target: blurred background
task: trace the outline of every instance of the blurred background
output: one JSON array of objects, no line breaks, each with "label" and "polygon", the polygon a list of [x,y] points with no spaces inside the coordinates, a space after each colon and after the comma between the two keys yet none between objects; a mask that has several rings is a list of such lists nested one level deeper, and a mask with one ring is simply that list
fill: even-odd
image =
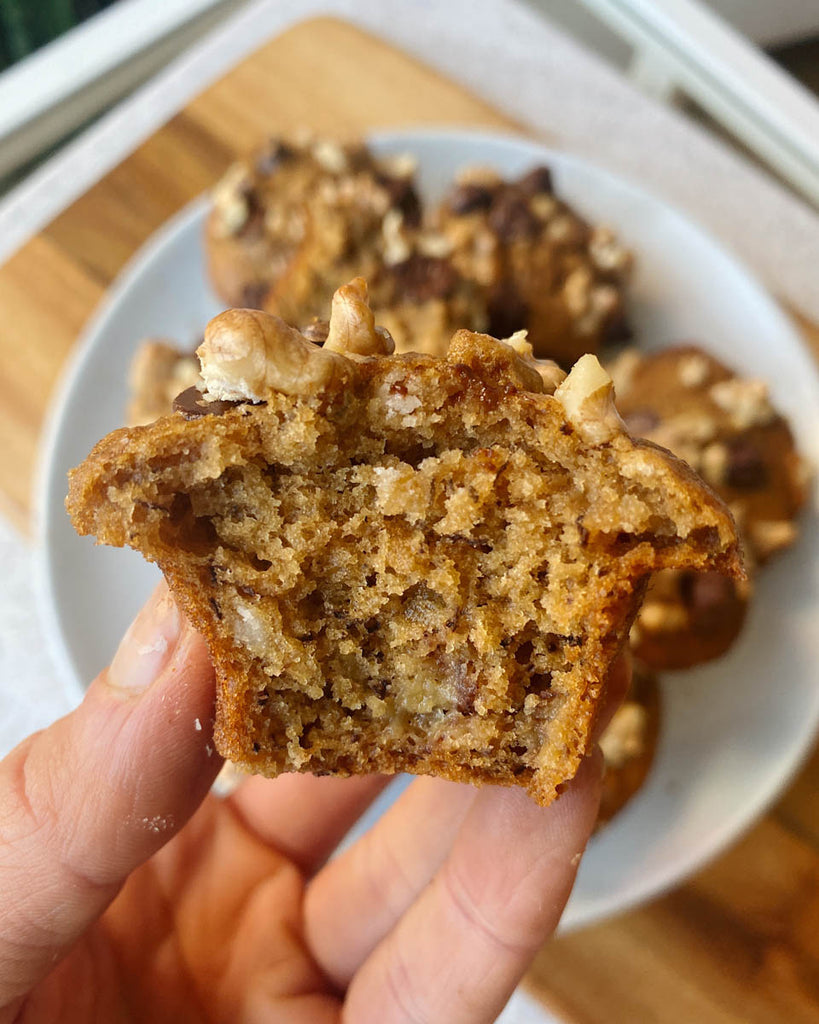
[{"label": "blurred background", "polygon": [[[7,190],[31,168],[223,20],[249,4],[247,0],[0,0],[0,192]],[[764,162],[775,149],[780,155],[772,170],[816,203],[815,180],[804,187],[804,168],[795,173],[781,162],[782,140],[768,141],[763,136],[790,130],[786,124],[771,125],[768,111],[763,126],[748,123],[747,98],[739,103],[730,92],[752,87],[763,101],[768,94],[778,108],[774,119],[798,120],[798,110],[788,114],[787,103],[770,93],[770,82],[756,79],[761,68],[749,68],[723,35],[723,28],[735,28],[743,39],[764,49],[774,62],[814,93],[819,93],[819,2],[815,0],[778,0],[777,4],[732,0],[662,0],[624,4],[615,0],[529,0],[530,5],[630,76],[643,89],[678,106],[693,117],[733,139]],[[760,122],[758,109],[749,120]]]},{"label": "blurred background", "polygon": [[[127,366],[140,338],[165,336],[190,346],[214,309],[203,271],[200,197],[236,158],[271,133],[304,125],[341,136],[396,126],[440,124],[523,131],[655,193],[682,211],[679,224],[612,194],[610,213],[649,248],[633,247],[663,343],[695,339],[743,373],[766,379],[819,467],[819,381],[793,325],[819,358],[819,103],[819,0],[223,0],[0,0],[0,410],[0,753],[69,707],[77,691],[62,693],[48,649],[70,642],[56,611],[75,610],[74,651],[91,635],[112,646],[129,614],[122,593],[137,602],[141,590],[120,570],[95,577],[63,514],[64,474],[124,414]],[[759,632],[735,676],[684,678],[665,688],[665,759],[685,768],[655,780],[653,803],[618,833],[603,833],[592,865],[606,898],[615,868],[628,883],[667,870],[679,881],[706,843],[736,841],[714,863],[654,903],[564,936],[540,956],[529,980],[535,995],[571,1024],[660,1021],[676,1024],[814,1024],[819,1014],[819,747],[772,809],[739,839],[737,833],[782,784],[818,718],[819,532],[814,508],[799,545],[766,578]],[[760,279],[744,286],[722,251],[738,255]],[[716,242],[691,250],[687,218],[711,232]],[[122,283],[121,268],[148,241],[148,254]],[[151,236],[193,201],[162,242]],[[96,579],[114,587],[117,600],[98,601]],[[671,807],[671,818],[650,818],[654,806]],[[582,200],[600,200],[600,180]],[[535,1011],[508,1020],[544,1021]],[[785,310],[769,304],[763,286]]]}]

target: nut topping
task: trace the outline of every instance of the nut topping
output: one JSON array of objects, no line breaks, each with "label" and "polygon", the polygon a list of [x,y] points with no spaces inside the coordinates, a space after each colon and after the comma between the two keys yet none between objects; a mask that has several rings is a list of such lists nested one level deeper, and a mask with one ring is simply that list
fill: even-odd
[{"label": "nut topping", "polygon": [[598,444],[611,440],[626,429],[614,405],[614,389],[611,379],[594,355],[587,353],[579,359],[563,382],[557,388],[553,396],[562,404],[567,418],[586,442]]},{"label": "nut topping", "polygon": [[212,200],[216,216],[215,223],[220,234],[226,236],[238,234],[244,226],[250,216],[250,206],[248,197],[251,184],[246,167],[241,163],[233,163],[212,190]]},{"label": "nut topping", "polygon": [[732,424],[736,429],[743,430],[753,426],[765,425],[773,420],[776,414],[769,402],[766,384],[760,380],[736,378],[732,378],[715,383],[709,392],[712,399],[720,408],[730,416]]},{"label": "nut topping", "polygon": [[351,368],[348,360],[336,353],[312,344],[303,337],[301,333],[278,318],[256,310],[232,309],[212,319],[206,328],[204,342],[197,348],[205,387],[204,397],[206,401],[266,401],[274,393],[307,395],[316,393],[349,374]]},{"label": "nut topping", "polygon": [[379,332],[375,325],[374,317],[367,300],[368,296],[367,285],[363,278],[358,277],[348,284],[338,289],[333,296],[328,336],[322,351],[354,354],[364,356],[391,354],[394,350],[394,343],[387,332]]}]

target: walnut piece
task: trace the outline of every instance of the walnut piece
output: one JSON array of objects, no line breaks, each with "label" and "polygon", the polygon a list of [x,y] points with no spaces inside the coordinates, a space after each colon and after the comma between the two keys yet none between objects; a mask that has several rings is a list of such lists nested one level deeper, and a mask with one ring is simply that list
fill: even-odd
[{"label": "walnut piece", "polygon": [[257,310],[231,309],[217,316],[207,326],[204,340],[197,350],[205,389],[204,396],[207,401],[265,401],[275,392],[293,395],[307,395],[317,393],[349,375],[353,365],[344,356],[317,346],[306,339],[296,330],[278,318]]},{"label": "walnut piece", "polygon": [[394,343],[388,332],[376,327],[373,314],[369,306],[367,284],[363,278],[359,277],[338,289],[333,296],[328,336],[324,346],[324,351],[344,353],[366,356],[391,354],[394,350]]},{"label": "walnut piece", "polygon": [[538,394],[542,391],[551,395],[565,378],[567,374],[554,361],[546,359],[539,360],[534,357],[532,345],[528,342],[528,332],[525,328],[515,332],[510,336],[501,341],[513,349],[527,365],[533,367],[541,379],[543,387],[536,387]]},{"label": "walnut piece", "polygon": [[641,626],[645,629],[658,632],[675,631],[686,628],[688,621],[688,617],[683,607],[679,605],[656,601],[647,601],[641,609],[639,619]]},{"label": "walnut piece", "polygon": [[566,377],[555,390],[554,397],[562,404],[568,420],[577,430],[583,440],[589,443],[598,444],[611,440],[618,434],[625,431],[625,427],[614,405],[614,387],[611,379],[594,355],[587,353],[580,358]]},{"label": "walnut piece", "polygon": [[312,151],[313,157],[322,168],[332,174],[341,174],[347,171],[349,165],[344,149],[336,142],[324,138],[313,142]]},{"label": "walnut piece", "polygon": [[767,385],[761,380],[737,378],[731,378],[714,384],[710,390],[711,399],[730,417],[733,426],[737,429],[742,430],[755,426],[762,426],[772,421],[776,414],[768,399]]},{"label": "walnut piece", "polygon": [[634,702],[626,702],[615,713],[609,725],[601,737],[599,743],[607,767],[620,767],[628,761],[642,753],[645,744],[648,719],[647,711],[641,704]]},{"label": "walnut piece", "polygon": [[679,379],[684,387],[693,389],[704,384],[709,374],[709,363],[701,354],[693,353],[685,357],[681,362],[679,368]]},{"label": "walnut piece", "polygon": [[631,252],[621,244],[612,230],[604,226],[600,226],[593,229],[589,242],[589,253],[596,267],[603,272],[625,276],[631,267],[632,259]]},{"label": "walnut piece", "polygon": [[218,233],[223,236],[235,235],[243,228],[249,216],[250,210],[246,193],[249,184],[248,171],[243,163],[233,163],[214,187],[212,193],[213,208],[216,215],[215,224]]}]

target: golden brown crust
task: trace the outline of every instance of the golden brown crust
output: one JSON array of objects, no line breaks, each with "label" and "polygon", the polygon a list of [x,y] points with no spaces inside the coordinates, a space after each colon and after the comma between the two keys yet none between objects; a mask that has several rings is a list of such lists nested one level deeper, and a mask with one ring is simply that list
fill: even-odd
[{"label": "golden brown crust", "polygon": [[216,740],[221,753],[249,769],[271,775],[296,770],[340,775],[376,771],[429,772],[460,781],[523,785],[542,804],[550,801],[584,756],[602,681],[627,635],[647,573],[666,566],[713,567],[740,574],[733,522],[720,502],[679,460],[620,431],[597,444],[585,440],[558,397],[544,393],[542,379],[511,346],[461,331],[444,360],[418,355],[346,356],[350,371],[300,395],[269,389],[263,404],[238,403],[221,414],[186,420],[179,412],[147,427],[115,431],[71,474],[68,508],[77,530],[114,545],[130,544],[160,565],[185,612],[210,644],[218,679]]}]

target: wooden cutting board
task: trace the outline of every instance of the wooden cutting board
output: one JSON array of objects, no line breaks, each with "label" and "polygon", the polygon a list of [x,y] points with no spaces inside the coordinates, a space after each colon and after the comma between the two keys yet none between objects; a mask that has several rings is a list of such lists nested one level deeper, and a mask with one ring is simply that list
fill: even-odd
[{"label": "wooden cutting board", "polygon": [[[354,136],[382,127],[440,124],[516,128],[507,118],[431,70],[349,25],[325,18],[304,23],[271,41],[208,89],[34,238],[0,269],[0,379],[3,383],[0,425],[0,511],[31,530],[31,488],[39,440],[56,379],[85,322],[125,261],[167,218],[213,183],[236,154],[247,151],[271,133],[307,125],[331,135]],[[549,1005],[576,1024],[723,1024],[819,1021],[819,754],[772,812],[726,855],[672,894],[632,913],[548,944],[539,955],[529,977],[530,987]],[[819,329],[802,325],[819,352]]]}]

